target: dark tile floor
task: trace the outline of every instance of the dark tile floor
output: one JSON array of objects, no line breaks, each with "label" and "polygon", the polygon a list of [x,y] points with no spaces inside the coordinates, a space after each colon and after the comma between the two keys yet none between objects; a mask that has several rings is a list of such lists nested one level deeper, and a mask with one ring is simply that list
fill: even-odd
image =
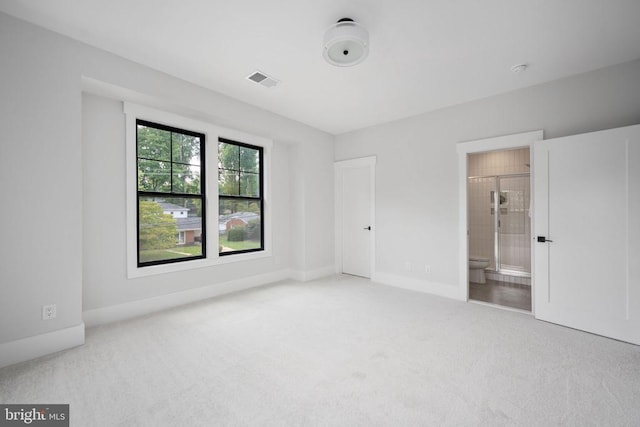
[{"label": "dark tile floor", "polygon": [[505,306],[522,310],[531,311],[531,287],[525,285],[496,281],[488,279],[486,284],[480,284],[472,282],[469,283],[469,300],[480,301]]}]

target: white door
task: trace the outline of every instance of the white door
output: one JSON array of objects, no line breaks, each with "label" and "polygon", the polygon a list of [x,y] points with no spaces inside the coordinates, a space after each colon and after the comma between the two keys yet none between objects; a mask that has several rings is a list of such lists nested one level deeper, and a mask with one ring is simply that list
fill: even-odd
[{"label": "white door", "polygon": [[372,190],[372,174],[370,165],[359,166],[342,168],[341,181],[341,208],[342,272],[348,274],[369,278],[371,274],[372,242],[372,202],[371,198]]},{"label": "white door", "polygon": [[622,128],[537,142],[534,146],[534,191],[535,197],[534,244],[535,316],[540,319],[640,345],[640,223],[640,126]]}]

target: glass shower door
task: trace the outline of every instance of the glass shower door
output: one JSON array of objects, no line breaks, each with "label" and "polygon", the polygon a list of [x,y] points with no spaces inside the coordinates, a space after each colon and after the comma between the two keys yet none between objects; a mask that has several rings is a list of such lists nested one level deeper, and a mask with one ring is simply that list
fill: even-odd
[{"label": "glass shower door", "polygon": [[498,184],[500,200],[495,204],[499,205],[498,213],[498,241],[497,262],[499,266],[498,272],[515,275],[530,276],[531,270],[531,221],[529,216],[530,200],[530,175],[517,175],[515,176],[502,176],[498,178]]},{"label": "glass shower door", "polygon": [[469,256],[489,259],[489,270],[496,270],[495,243],[496,234],[495,231],[495,219],[492,199],[492,195],[495,191],[496,185],[496,177],[474,177],[468,179],[468,194],[469,248]]}]

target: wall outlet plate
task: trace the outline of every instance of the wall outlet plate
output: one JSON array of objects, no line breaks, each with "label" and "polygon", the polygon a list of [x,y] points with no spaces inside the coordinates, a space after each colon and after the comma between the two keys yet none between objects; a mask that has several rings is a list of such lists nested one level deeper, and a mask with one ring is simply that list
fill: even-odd
[{"label": "wall outlet plate", "polygon": [[43,305],[42,308],[42,320],[50,320],[55,318],[57,314],[57,308],[55,304],[51,304],[53,305]]}]

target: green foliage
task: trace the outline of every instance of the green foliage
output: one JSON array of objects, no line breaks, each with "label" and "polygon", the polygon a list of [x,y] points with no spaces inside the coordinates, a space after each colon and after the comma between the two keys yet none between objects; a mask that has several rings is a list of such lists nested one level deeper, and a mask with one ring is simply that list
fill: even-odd
[{"label": "green foliage", "polygon": [[260,203],[256,201],[243,200],[229,199],[222,199],[220,202],[220,206],[219,211],[221,215],[227,215],[239,212],[250,212],[260,214]]},{"label": "green foliage", "polygon": [[161,206],[154,201],[139,201],[139,246],[140,250],[163,249],[173,248],[176,246],[177,222],[171,215],[164,214]]},{"label": "green foliage", "polygon": [[249,212],[260,214],[260,206],[258,202],[249,202],[247,207],[246,211]]},{"label": "green foliage", "polygon": [[220,235],[220,245],[219,252],[239,251],[242,250],[258,249],[260,246],[260,242],[256,242],[251,240],[247,240],[236,242],[229,242],[226,235]]},{"label": "green foliage", "polygon": [[246,228],[246,238],[251,240],[258,241],[260,240],[261,236],[261,229],[260,225],[261,225],[259,220],[250,220]]},{"label": "green foliage", "polygon": [[244,227],[234,227],[229,230],[227,234],[227,240],[231,242],[236,241],[244,241],[246,238],[246,228]]},{"label": "green foliage", "polygon": [[219,142],[219,193],[223,195],[259,196],[259,150],[228,143]]},{"label": "green foliage", "polygon": [[169,161],[171,160],[171,132],[155,128],[142,125],[138,125],[137,130],[137,145],[138,157],[149,159]]},{"label": "green foliage", "polygon": [[138,182],[138,189],[145,191],[171,191],[171,154],[170,150],[171,144],[171,133],[167,131],[145,126],[139,125],[137,129]]},{"label": "green foliage", "polygon": [[[180,246],[178,250],[156,249],[140,251],[140,262],[146,262],[170,259],[175,259],[184,258],[190,256],[202,256],[202,248],[199,244],[192,246]],[[174,247],[170,249],[175,249],[175,245]]]},{"label": "green foliage", "polygon": [[192,157],[200,157],[200,139],[193,136],[174,132],[172,135],[172,145],[173,161],[176,162],[188,164],[192,163]]},{"label": "green foliage", "polygon": [[141,125],[137,126],[138,189],[142,191],[174,192],[196,194],[200,193],[200,138]]}]

